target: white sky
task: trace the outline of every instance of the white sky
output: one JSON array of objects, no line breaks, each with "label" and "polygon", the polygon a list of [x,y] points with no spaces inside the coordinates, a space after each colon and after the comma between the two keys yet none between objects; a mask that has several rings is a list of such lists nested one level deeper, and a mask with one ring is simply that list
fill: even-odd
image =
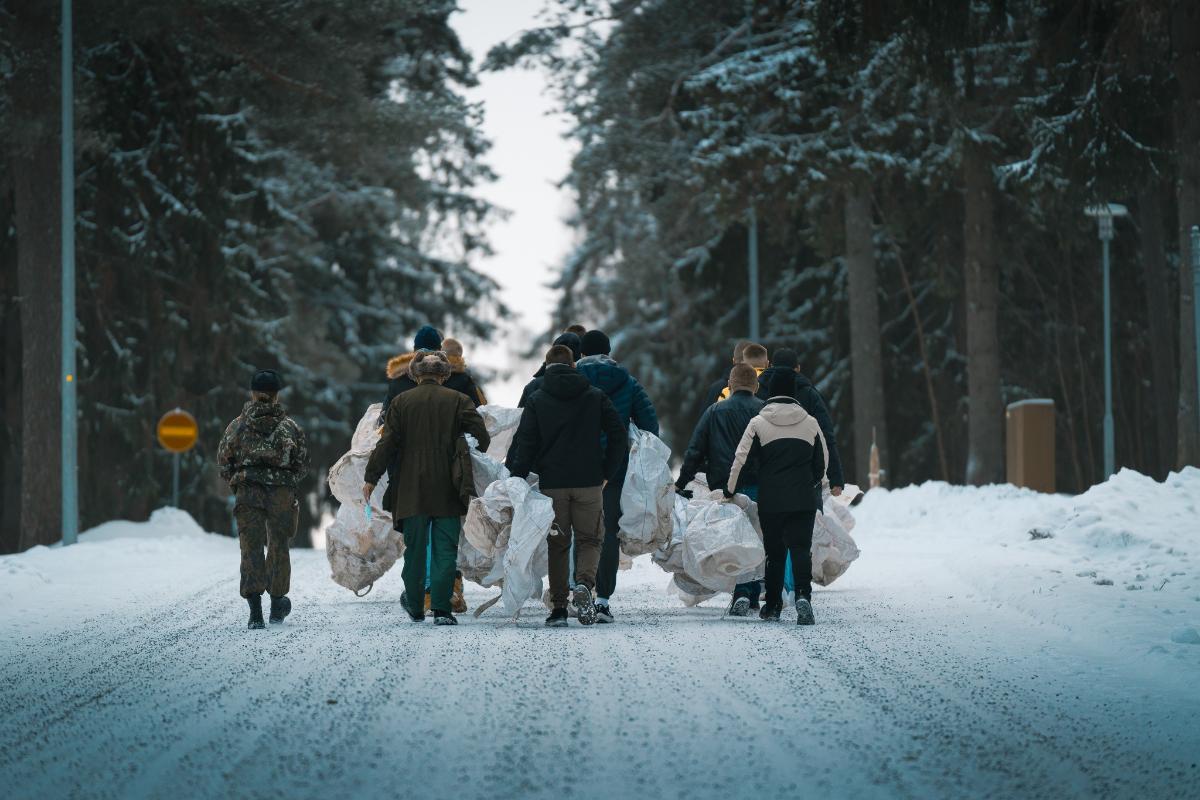
[{"label": "white sky", "polygon": [[[554,112],[554,99],[547,91],[546,75],[539,70],[512,69],[499,73],[480,73],[480,86],[466,93],[470,100],[484,103],[483,134],[494,144],[486,159],[498,176],[498,181],[480,188],[479,194],[510,213],[509,218],[493,222],[488,233],[495,255],[477,260],[477,267],[500,283],[504,300],[515,313],[491,344],[472,343],[466,355],[468,363],[515,370],[510,377],[485,384],[489,402],[514,407],[534,365],[520,363],[517,353],[526,349],[532,335],[544,331],[554,302],[554,292],[547,287],[571,245],[572,233],[564,221],[570,210],[570,197],[554,185],[567,174],[572,151],[564,136],[566,121]],[[450,19],[464,46],[472,53],[477,66],[492,46],[537,23],[535,14],[542,8],[545,0],[461,0],[460,11]]]}]

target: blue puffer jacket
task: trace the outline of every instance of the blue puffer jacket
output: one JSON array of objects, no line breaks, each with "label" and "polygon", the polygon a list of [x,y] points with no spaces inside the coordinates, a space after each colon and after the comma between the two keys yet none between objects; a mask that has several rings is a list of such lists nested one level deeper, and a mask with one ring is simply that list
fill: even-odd
[{"label": "blue puffer jacket", "polygon": [[640,429],[657,435],[659,431],[658,419],[653,404],[644,389],[628,371],[609,356],[605,355],[587,356],[577,362],[576,367],[592,384],[607,394],[615,407],[622,424],[627,426],[631,420]]}]

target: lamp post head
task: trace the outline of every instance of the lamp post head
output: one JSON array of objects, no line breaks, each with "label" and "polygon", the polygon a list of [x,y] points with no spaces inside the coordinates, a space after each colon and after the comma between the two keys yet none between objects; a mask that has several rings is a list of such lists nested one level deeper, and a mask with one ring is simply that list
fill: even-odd
[{"label": "lamp post head", "polygon": [[1111,241],[1113,237],[1113,217],[1122,217],[1128,215],[1128,210],[1124,205],[1113,203],[1108,203],[1085,207],[1084,212],[1086,216],[1097,218],[1099,239],[1103,241]]}]

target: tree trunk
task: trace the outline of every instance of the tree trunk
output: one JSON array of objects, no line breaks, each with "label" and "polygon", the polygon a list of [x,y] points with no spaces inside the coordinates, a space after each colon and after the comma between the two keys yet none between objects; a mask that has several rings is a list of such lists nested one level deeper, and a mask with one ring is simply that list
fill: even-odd
[{"label": "tree trunk", "polygon": [[16,72],[11,83],[12,112],[16,134],[8,160],[13,190],[22,349],[22,439],[20,549],[61,540],[60,409],[61,262],[60,215],[60,71],[57,57],[59,37],[57,4],[29,0],[14,5]]},{"label": "tree trunk", "polygon": [[976,485],[1002,482],[1004,478],[1003,422],[997,318],[998,312],[999,278],[995,249],[992,197],[993,183],[989,162],[985,151],[969,144],[963,154],[964,200],[964,254],[968,387],[968,451],[966,483]]},{"label": "tree trunk", "polygon": [[1138,202],[1143,264],[1145,269],[1146,297],[1150,338],[1151,386],[1150,411],[1153,415],[1156,431],[1152,473],[1158,479],[1164,478],[1174,462],[1176,451],[1175,427],[1178,410],[1178,396],[1175,384],[1175,340],[1170,301],[1170,277],[1166,256],[1166,232],[1160,182],[1151,178],[1140,187]]},{"label": "tree trunk", "polygon": [[1177,191],[1180,247],[1179,296],[1180,367],[1176,466],[1200,465],[1200,399],[1197,386],[1196,348],[1194,313],[1194,293],[1190,228],[1200,224],[1200,95],[1200,4],[1181,0],[1175,4],[1171,25],[1175,57],[1173,70],[1179,85],[1179,96],[1176,105],[1176,151],[1178,159],[1178,178]]},{"label": "tree trunk", "polygon": [[[17,282],[16,253],[9,240],[0,232],[0,340],[3,344],[0,354],[0,477],[0,554],[17,553],[20,543],[21,429],[21,341],[19,308],[17,302]],[[0,179],[0,231],[7,230],[12,221],[11,188],[6,179]]]},{"label": "tree trunk", "polygon": [[874,249],[870,186],[864,177],[855,177],[846,186],[844,223],[845,227],[854,425],[854,475],[861,486],[868,486],[869,456],[873,431],[879,448],[881,473],[887,475],[888,455],[877,281]]}]

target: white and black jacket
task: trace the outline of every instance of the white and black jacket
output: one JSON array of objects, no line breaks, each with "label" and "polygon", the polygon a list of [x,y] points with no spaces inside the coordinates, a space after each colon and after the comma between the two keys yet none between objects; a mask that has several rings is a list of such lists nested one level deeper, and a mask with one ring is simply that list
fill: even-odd
[{"label": "white and black jacket", "polygon": [[766,513],[821,510],[821,484],[825,478],[828,455],[818,422],[793,397],[772,397],[748,425],[737,447],[726,489],[727,495],[735,491],[742,470],[750,460],[757,465],[758,502],[759,510]]}]

